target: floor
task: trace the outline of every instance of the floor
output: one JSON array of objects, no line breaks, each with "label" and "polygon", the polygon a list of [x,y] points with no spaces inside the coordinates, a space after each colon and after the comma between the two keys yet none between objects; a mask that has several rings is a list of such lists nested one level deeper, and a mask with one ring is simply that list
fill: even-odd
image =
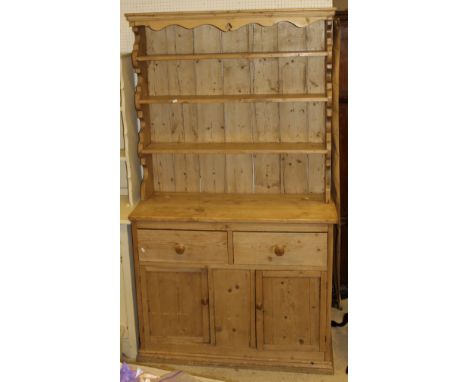
[{"label": "floor", "polygon": [[[333,375],[316,375],[299,373],[277,372],[243,369],[238,369],[219,367],[190,366],[174,365],[170,364],[158,365],[158,367],[169,370],[183,370],[195,376],[199,376],[217,379],[228,382],[293,382],[344,382],[348,380],[346,372],[345,373],[348,362],[348,326],[340,328],[332,328],[335,374]],[[332,319],[338,322],[342,321],[343,314],[348,311],[348,300],[343,300],[343,310],[332,309]]]}]

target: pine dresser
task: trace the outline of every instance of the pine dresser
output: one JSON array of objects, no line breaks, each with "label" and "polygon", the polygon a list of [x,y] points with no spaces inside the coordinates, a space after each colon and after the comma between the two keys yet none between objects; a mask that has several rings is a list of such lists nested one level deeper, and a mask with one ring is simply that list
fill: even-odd
[{"label": "pine dresser", "polygon": [[328,373],[334,372],[330,322],[334,228],[337,222],[336,145],[338,130],[336,119],[336,53],[334,45],[334,9],[289,9],[225,12],[147,13],[126,15],[136,35],[132,58],[138,78],[135,99],[140,124],[139,153],[143,169],[140,202],[131,214],[139,327],[138,361],[218,365]]}]

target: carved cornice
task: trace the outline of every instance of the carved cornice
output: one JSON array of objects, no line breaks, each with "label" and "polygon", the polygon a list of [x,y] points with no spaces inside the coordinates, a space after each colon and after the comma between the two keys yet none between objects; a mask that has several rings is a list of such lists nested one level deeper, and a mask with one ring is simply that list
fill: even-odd
[{"label": "carved cornice", "polygon": [[185,28],[190,29],[203,25],[211,25],[223,31],[235,30],[245,25],[254,23],[264,26],[271,26],[277,23],[285,21],[289,22],[299,27],[303,27],[320,20],[327,20],[332,19],[335,13],[334,7],[327,9],[300,9],[266,10],[236,11],[190,12],[179,12],[145,13],[125,14],[126,17],[132,27],[145,26],[157,31],[162,29],[170,25],[178,25]]}]

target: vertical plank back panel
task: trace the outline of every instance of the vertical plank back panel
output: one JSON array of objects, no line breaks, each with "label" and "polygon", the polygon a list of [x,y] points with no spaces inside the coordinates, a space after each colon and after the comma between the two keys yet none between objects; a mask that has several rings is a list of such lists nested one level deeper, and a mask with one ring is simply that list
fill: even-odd
[{"label": "vertical plank back panel", "polygon": [[[200,190],[199,155],[187,154],[185,155],[174,155],[175,185],[175,191],[180,192],[197,192]],[[194,61],[179,60],[181,61],[170,62],[175,68],[177,75],[177,85],[180,92],[175,94],[196,94],[195,71],[195,65]],[[179,54],[189,53],[194,53],[194,35],[193,31],[177,26],[173,26],[168,41],[168,53]],[[197,119],[190,116],[196,111],[195,105],[174,105],[177,109],[177,114],[181,118],[183,129],[183,136],[176,142],[193,142],[194,130],[198,135],[197,128]]]},{"label": "vertical plank back panel", "polygon": [[[179,170],[176,174],[176,190],[182,192],[200,192],[201,188],[200,175],[200,158],[198,154],[187,154],[183,155],[175,155],[175,168]],[[198,116],[197,105],[189,104],[187,105],[183,105],[184,140],[184,142],[197,142],[199,139],[198,126]],[[189,70],[195,78],[195,66],[194,62],[190,62],[191,66],[187,68],[183,70]],[[197,92],[194,88],[193,93]]]},{"label": "vertical plank back panel", "polygon": [[[281,193],[281,177],[280,156],[276,154],[266,154],[264,155],[254,155],[254,159],[255,183],[254,188],[256,193]],[[272,103],[254,103],[253,134],[253,140],[256,142],[279,142],[279,105]],[[257,59],[251,61],[251,70],[252,92],[258,94],[263,94],[278,93],[279,89],[278,76],[278,63],[277,59]],[[267,51],[276,51],[278,48],[278,29],[276,25],[271,27],[262,27],[255,24],[250,26],[251,34],[251,50],[260,52]]]},{"label": "vertical plank back panel", "polygon": [[315,102],[311,102],[307,104],[308,132],[308,141],[316,143],[325,143],[325,107],[324,103]]},{"label": "vertical plank back panel", "polygon": [[325,185],[325,159],[323,155],[317,154],[311,154],[307,156],[308,162],[308,171],[309,193],[318,193],[316,194],[324,193]]},{"label": "vertical plank back panel", "polygon": [[[252,128],[251,124],[253,112],[253,105],[246,103],[224,103],[225,131],[226,142],[252,142]],[[252,154],[246,154],[244,155],[226,155],[226,192],[231,193],[253,193],[253,175]],[[250,94],[251,90],[251,81],[249,61],[244,59],[223,60],[223,76],[224,94]],[[223,52],[237,52],[248,51],[249,47],[249,30],[247,25],[234,31],[227,32],[222,34],[222,48]]]},{"label": "vertical plank back panel", "polygon": [[[167,105],[150,105],[149,111],[151,124],[151,141],[171,141],[179,138],[183,132],[180,119],[176,110],[172,107],[167,107]],[[170,63],[166,62],[150,62],[148,65],[148,73],[149,95],[167,95],[180,90],[174,84],[174,74],[172,70],[170,74]],[[159,154],[153,156],[152,163],[154,174],[154,189],[157,191],[175,191],[175,183],[174,162],[172,154]],[[169,28],[158,31],[153,31],[147,27],[147,54],[168,54],[168,39],[167,37],[170,32]]]},{"label": "vertical plank back panel", "polygon": [[[241,103],[229,102],[210,104],[154,104],[149,106],[151,126],[151,142],[301,142],[326,143],[326,105],[322,102]],[[154,174],[154,187],[156,191],[242,193],[324,193],[326,174],[325,156],[317,154],[204,154],[154,154],[151,161]],[[325,93],[325,57],[282,57],[280,58],[242,59],[159,60],[147,62],[148,68],[149,95],[283,94],[307,93],[320,94]],[[176,54],[326,50],[325,22],[319,21],[302,28],[287,22],[281,22],[270,27],[251,24],[230,32],[222,32],[213,26],[205,25],[190,29],[177,26],[170,26],[158,31],[147,29],[147,54]]]},{"label": "vertical plank back panel", "polygon": [[[282,142],[290,142],[305,141],[307,137],[307,103],[298,102],[296,103],[283,103],[279,104],[280,138]],[[285,193],[308,193],[308,176],[307,155],[286,154],[281,156],[281,163],[283,175],[282,184],[282,191]],[[304,93],[306,88],[306,58],[302,57],[278,58],[280,92],[284,94],[293,93]],[[304,28],[298,28],[287,22],[278,24],[278,50],[303,50],[306,46],[306,34]]]},{"label": "vertical plank back panel", "polygon": [[173,154],[158,154],[152,156],[152,163],[154,174],[154,187],[155,191],[164,192],[171,192],[175,191],[175,180],[174,163]]},{"label": "vertical plank back panel", "polygon": [[317,51],[325,49],[325,25],[323,21],[317,21],[319,22],[312,23],[305,27],[307,38],[307,49],[312,50],[317,50]]},{"label": "vertical plank back panel", "polygon": [[[167,75],[168,62],[150,61],[148,64],[148,89],[149,95],[167,95],[169,91],[169,85]],[[146,54],[167,54],[167,45],[166,28],[159,31],[154,31],[150,28],[146,28],[147,44]]]},{"label": "vertical plank back panel", "polygon": [[[224,104],[201,104],[197,105],[198,133],[198,137],[200,141],[209,142],[225,142]],[[200,158],[200,190],[203,192],[212,192],[221,193],[225,191],[225,155],[202,155]],[[196,83],[196,94],[223,94],[223,83],[222,72],[223,66],[221,60],[200,60],[195,63]],[[194,28],[194,49],[195,53],[206,53],[221,52],[222,47],[221,40],[221,31],[214,27],[207,25]]]},{"label": "vertical plank back panel", "polygon": [[[316,143],[325,143],[325,103],[311,103],[307,104],[308,122],[308,141]],[[309,57],[307,69],[307,91],[310,93],[325,93],[325,58],[321,57]],[[314,193],[324,193],[325,187],[325,159],[323,155],[308,155],[308,168],[309,192]],[[311,24],[304,28],[306,32],[306,48],[309,50],[325,50],[325,23],[321,21]]]},{"label": "vertical plank back panel", "polygon": [[[306,74],[306,88],[308,93],[315,94],[325,93],[325,57],[309,57],[305,60],[307,61]],[[305,31],[306,39],[306,49],[314,51],[325,49],[325,33],[324,22],[320,21],[312,24],[302,29]]]}]

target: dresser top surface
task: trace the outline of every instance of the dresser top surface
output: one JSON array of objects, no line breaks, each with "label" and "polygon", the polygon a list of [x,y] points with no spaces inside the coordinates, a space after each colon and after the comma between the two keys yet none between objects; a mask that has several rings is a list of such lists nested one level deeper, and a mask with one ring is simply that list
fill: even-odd
[{"label": "dresser top surface", "polygon": [[188,193],[156,193],[150,198],[140,202],[128,218],[133,221],[173,221],[186,222],[190,221],[203,222],[253,222],[278,223],[282,222],[295,223],[315,223],[336,224],[338,219],[335,203],[325,203],[318,201],[316,195],[252,194],[214,194],[200,193],[196,194]]}]

